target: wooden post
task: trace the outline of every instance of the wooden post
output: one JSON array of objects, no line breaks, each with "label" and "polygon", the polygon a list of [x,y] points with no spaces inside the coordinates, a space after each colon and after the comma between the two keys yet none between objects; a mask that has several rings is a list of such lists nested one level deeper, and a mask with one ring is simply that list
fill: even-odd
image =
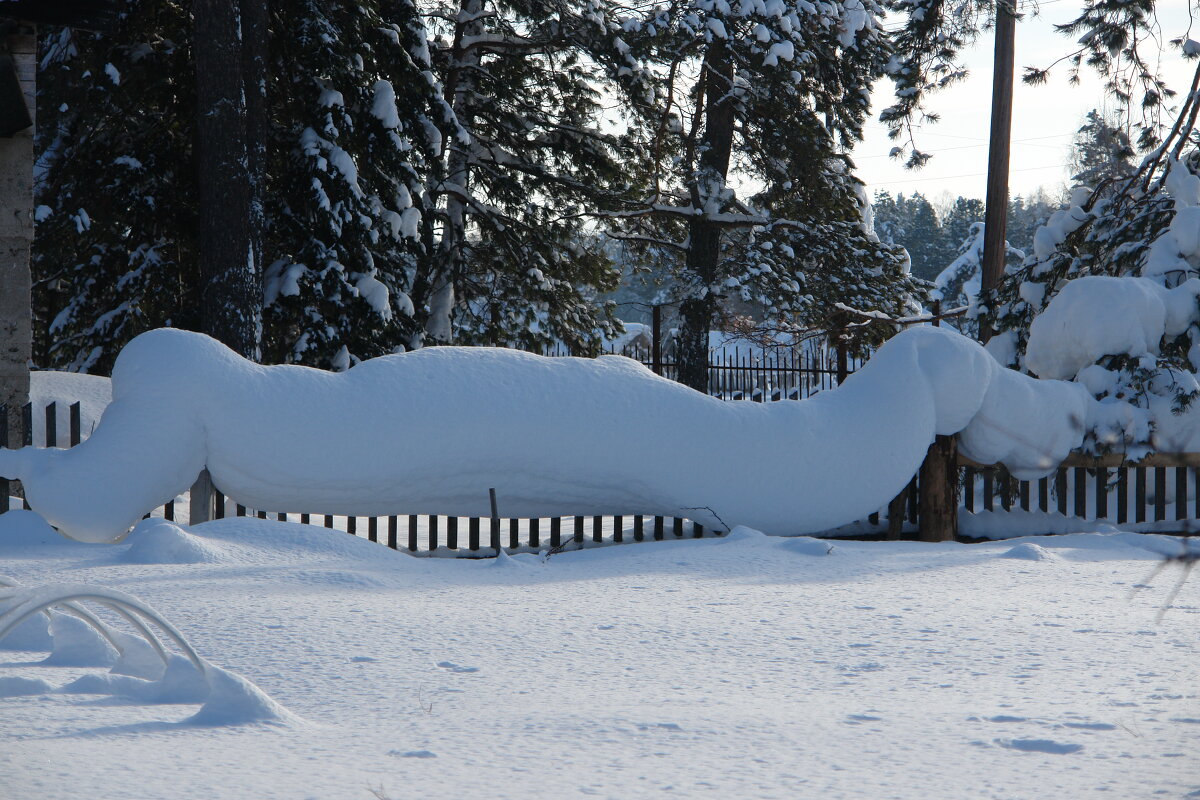
[{"label": "wooden post", "polygon": [[954,540],[958,532],[957,520],[958,502],[957,490],[958,484],[957,449],[955,437],[938,435],[929,449],[920,471],[919,483],[920,487],[920,540],[933,542]]},{"label": "wooden post", "polygon": [[189,526],[210,521],[215,518],[215,494],[211,476],[206,468],[200,474],[190,490],[189,519]]},{"label": "wooden post", "polygon": [[[993,302],[991,296],[1003,277],[1006,255],[1006,232],[1014,71],[1015,33],[1016,20],[1012,0],[995,0],[995,16],[996,20],[993,85],[985,214],[984,249],[981,277],[981,293],[987,303]],[[989,308],[980,325],[980,339],[986,343],[992,332],[991,323],[993,310]]]},{"label": "wooden post", "polygon": [[[0,139],[0,404],[18,410],[29,402],[29,363],[32,356],[32,319],[30,253],[33,235],[33,126]],[[4,43],[14,65],[30,120],[34,113],[36,40],[32,27],[21,32],[5,36]],[[9,442],[22,442],[19,414],[8,414]]]},{"label": "wooden post", "polygon": [[908,501],[909,486],[907,485],[888,505],[888,522],[887,539],[892,540],[897,540],[901,538]]}]

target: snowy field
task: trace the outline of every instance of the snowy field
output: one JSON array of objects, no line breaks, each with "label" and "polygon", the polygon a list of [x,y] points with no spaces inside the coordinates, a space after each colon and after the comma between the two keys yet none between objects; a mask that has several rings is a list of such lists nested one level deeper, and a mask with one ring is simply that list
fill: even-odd
[{"label": "snowy field", "polygon": [[0,516],[0,572],[26,584],[88,582],[134,594],[179,628],[204,658],[251,680],[296,717],[237,726],[187,723],[199,706],[59,690],[79,676],[105,674],[105,667],[46,664],[46,651],[0,651],[0,794],[5,800],[96,798],[424,798],[706,797],[719,798],[1140,798],[1200,796],[1195,746],[1200,729],[1200,585],[1185,584],[1170,611],[1158,618],[1179,573],[1168,569],[1134,592],[1178,539],[1120,533],[1033,538],[979,545],[841,542],[769,538],[741,529],[726,539],[638,544],[554,555],[478,561],[416,559],[361,539],[313,527],[245,519],[208,522],[186,537],[145,526],[116,546],[66,542],[25,511]]}]

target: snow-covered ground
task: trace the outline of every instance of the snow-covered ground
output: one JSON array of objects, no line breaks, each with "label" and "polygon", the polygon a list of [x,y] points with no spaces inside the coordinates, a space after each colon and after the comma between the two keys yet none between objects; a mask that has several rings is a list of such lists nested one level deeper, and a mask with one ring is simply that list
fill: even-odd
[{"label": "snow-covered ground", "polygon": [[313,527],[245,519],[210,522],[183,536],[147,525],[116,546],[72,543],[54,534],[29,512],[0,516],[0,572],[29,585],[63,582],[99,584],[140,597],[181,630],[202,657],[249,679],[297,717],[286,722],[231,725],[184,723],[199,706],[45,690],[105,668],[44,665],[45,652],[0,650],[0,706],[0,796],[7,800],[78,798],[373,798],[644,798],[1136,798],[1200,796],[1194,746],[1200,730],[1200,585],[1186,583],[1170,611],[1158,618],[1178,574],[1169,569],[1133,591],[1181,540],[1122,533],[1044,537],[977,545],[845,542],[768,538],[742,529],[725,539],[637,544],[555,555],[476,561],[415,559],[361,539]]}]

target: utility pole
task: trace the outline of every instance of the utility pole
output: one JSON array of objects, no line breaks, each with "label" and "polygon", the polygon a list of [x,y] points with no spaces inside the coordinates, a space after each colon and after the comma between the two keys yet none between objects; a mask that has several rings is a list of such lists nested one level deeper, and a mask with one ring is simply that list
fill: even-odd
[{"label": "utility pole", "polygon": [[[993,302],[994,292],[1003,278],[1006,255],[1006,235],[1015,52],[1015,7],[1012,0],[995,0],[995,36],[993,86],[985,215],[984,250],[981,280],[981,294],[989,304]],[[980,339],[986,343],[992,333],[991,321],[994,309],[989,308],[980,326]]]}]

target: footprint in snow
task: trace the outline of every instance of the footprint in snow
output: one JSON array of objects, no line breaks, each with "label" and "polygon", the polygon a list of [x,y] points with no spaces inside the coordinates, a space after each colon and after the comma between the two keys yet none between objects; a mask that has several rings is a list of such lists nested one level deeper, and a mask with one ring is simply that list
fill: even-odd
[{"label": "footprint in snow", "polygon": [[387,752],[387,755],[406,758],[417,758],[422,759],[437,758],[436,754],[431,751],[425,750],[404,751],[392,750]]},{"label": "footprint in snow", "polygon": [[480,671],[478,667],[462,666],[449,661],[438,662],[436,666],[454,673],[475,673]]},{"label": "footprint in snow", "polygon": [[354,656],[349,658],[350,663],[360,663],[375,662],[379,660],[373,657],[365,656]]},{"label": "footprint in snow", "polygon": [[1069,754],[1081,751],[1084,745],[1073,743],[1059,742],[1047,739],[996,739],[995,741],[999,746],[1024,752],[1034,752],[1050,754]]},{"label": "footprint in snow", "polygon": [[658,723],[638,723],[637,728],[642,731],[657,730],[663,730],[675,732],[682,732],[682,728],[677,723],[670,723],[660,722]]}]

